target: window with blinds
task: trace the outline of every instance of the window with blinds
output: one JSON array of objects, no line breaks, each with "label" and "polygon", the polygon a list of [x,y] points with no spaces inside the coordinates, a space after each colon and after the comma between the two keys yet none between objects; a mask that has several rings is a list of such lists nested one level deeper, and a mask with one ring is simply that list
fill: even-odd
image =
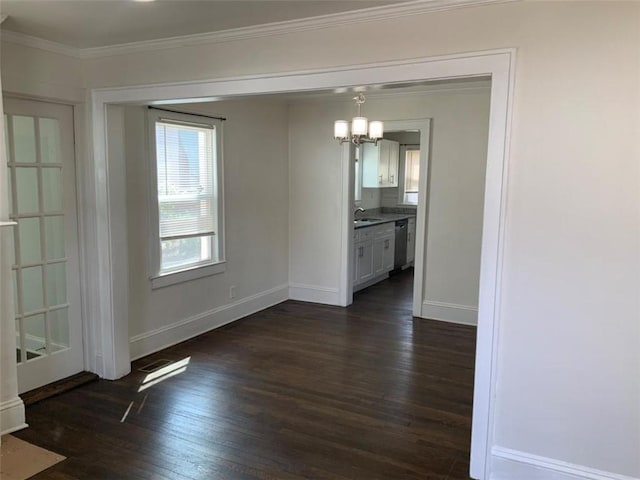
[{"label": "window with blinds", "polygon": [[404,191],[404,204],[417,204],[418,200],[419,177],[420,157],[420,150],[414,149],[407,149],[405,155],[405,168]]},{"label": "window with blinds", "polygon": [[218,202],[217,131],[216,125],[192,124],[161,118],[155,121],[155,147],[158,213],[158,228],[160,247],[159,275],[219,262],[219,243],[216,238],[219,234]]}]

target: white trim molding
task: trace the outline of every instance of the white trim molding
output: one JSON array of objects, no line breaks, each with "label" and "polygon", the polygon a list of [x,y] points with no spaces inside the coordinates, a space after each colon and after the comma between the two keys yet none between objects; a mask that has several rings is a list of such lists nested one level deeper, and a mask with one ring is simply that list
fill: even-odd
[{"label": "white trim molding", "polygon": [[48,40],[42,38],[2,29],[0,33],[0,39],[7,42],[42,50],[71,57],[81,58],[82,54],[82,50],[71,46]]},{"label": "white trim molding", "polygon": [[4,30],[1,38],[6,41],[73,57],[87,59],[167,49],[180,47],[228,42],[295,33],[300,32],[404,17],[456,9],[495,4],[515,2],[520,0],[415,0],[411,1],[317,16],[197,34],[184,35],[166,38],[97,47],[79,48],[20,33]]},{"label": "white trim molding", "polygon": [[25,414],[24,403],[20,397],[16,397],[5,401],[0,404],[0,435],[8,434],[28,427],[24,420],[25,420]]},{"label": "white trim molding", "polygon": [[137,359],[184,341],[283,302],[288,299],[288,285],[284,284],[244,298],[232,303],[218,307],[142,334],[136,335],[130,338],[130,348],[131,360]]},{"label": "white trim molding", "polygon": [[470,325],[477,325],[478,308],[473,306],[434,301],[428,300],[424,300],[422,304],[421,317],[424,318],[454,323]]},{"label": "white trim molding", "polygon": [[515,450],[498,446],[492,447],[493,465],[490,480],[640,480],[638,478],[600,470],[580,465],[572,464],[567,462]]},{"label": "white trim molding", "polygon": [[289,283],[289,299],[307,302],[331,305],[341,305],[341,302],[338,288],[325,287],[321,286],[296,283]]}]

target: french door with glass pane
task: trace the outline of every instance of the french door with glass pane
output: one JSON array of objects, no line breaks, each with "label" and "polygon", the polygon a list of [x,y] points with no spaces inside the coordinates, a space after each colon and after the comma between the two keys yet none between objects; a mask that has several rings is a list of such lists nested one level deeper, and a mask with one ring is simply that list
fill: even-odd
[{"label": "french door with glass pane", "polygon": [[13,246],[13,275],[19,392],[25,392],[71,375],[83,369],[82,321],[80,299],[73,120],[73,110],[70,106],[18,99],[6,98],[4,102],[11,217],[18,225],[14,227]]}]

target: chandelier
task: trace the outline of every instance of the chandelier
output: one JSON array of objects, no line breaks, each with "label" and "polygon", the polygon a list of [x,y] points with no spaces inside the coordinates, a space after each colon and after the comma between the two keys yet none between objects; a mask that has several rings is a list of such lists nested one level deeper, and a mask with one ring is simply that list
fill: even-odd
[{"label": "chandelier", "polygon": [[383,137],[383,122],[379,121],[373,121],[369,122],[367,118],[361,116],[361,107],[365,102],[367,98],[361,93],[353,99],[358,107],[358,116],[354,117],[351,122],[351,131],[349,134],[349,122],[345,120],[337,120],[334,124],[334,137],[340,144],[350,141],[356,145],[364,143],[372,143],[377,144],[378,140]]}]

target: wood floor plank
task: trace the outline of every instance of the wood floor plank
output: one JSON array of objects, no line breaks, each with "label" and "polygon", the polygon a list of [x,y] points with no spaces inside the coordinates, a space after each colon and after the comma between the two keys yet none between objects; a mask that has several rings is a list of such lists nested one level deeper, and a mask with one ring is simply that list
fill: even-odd
[{"label": "wood floor plank", "polygon": [[[467,480],[472,408],[476,329],[472,327],[413,318],[411,314],[412,274],[410,270],[357,293],[353,305],[347,308],[288,301],[132,363],[132,374],[115,382],[97,381],[26,407],[30,428],[15,434],[20,438],[65,455],[68,459],[33,478],[42,480],[117,479],[189,480],[204,479],[246,480],[253,479],[296,480],[400,479]],[[177,362],[189,358],[185,370],[176,370],[157,383],[138,369],[162,358]]]}]

